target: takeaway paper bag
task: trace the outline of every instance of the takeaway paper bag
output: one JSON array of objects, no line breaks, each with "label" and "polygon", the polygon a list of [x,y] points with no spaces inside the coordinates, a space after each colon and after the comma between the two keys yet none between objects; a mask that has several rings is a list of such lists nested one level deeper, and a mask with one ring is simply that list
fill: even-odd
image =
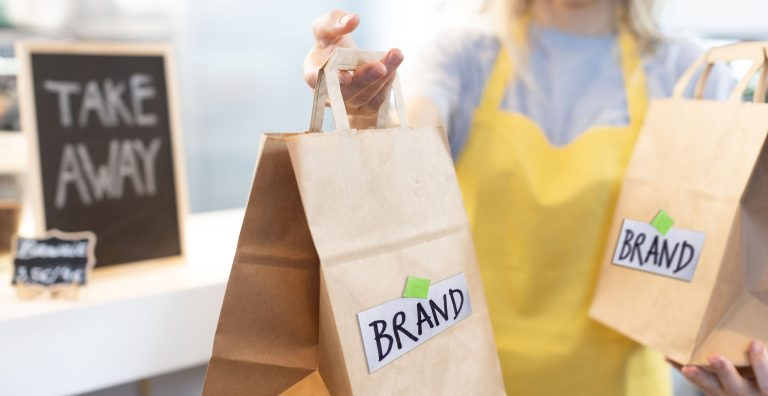
[{"label": "takeaway paper bag", "polygon": [[[757,71],[764,70],[755,94],[756,102],[764,98],[766,52],[762,43],[743,43],[711,50],[680,79],[671,98],[652,102],[625,177],[611,226],[600,276],[590,313],[593,318],[644,344],[657,349],[678,362],[706,365],[708,354],[719,352],[738,365],[749,364],[745,352],[751,339],[768,340],[768,205],[768,155],[765,144],[768,127],[768,105],[761,103],[744,103],[740,100],[745,88]],[[750,58],[754,64],[726,102],[700,99],[712,63]],[[693,99],[683,98],[683,92],[700,65],[705,66]]]},{"label": "takeaway paper bag", "polygon": [[[219,322],[204,389],[205,395],[304,394],[484,394],[502,394],[504,390],[482,285],[453,167],[440,130],[434,128],[416,129],[407,127],[399,86],[394,83],[395,103],[402,127],[353,132],[349,126],[338,86],[337,70],[349,70],[381,54],[338,49],[320,73],[310,133],[265,135]],[[416,298],[402,298],[409,275],[433,282]],[[325,96],[329,95],[337,131],[320,134]],[[386,117],[379,116],[379,129]]]}]

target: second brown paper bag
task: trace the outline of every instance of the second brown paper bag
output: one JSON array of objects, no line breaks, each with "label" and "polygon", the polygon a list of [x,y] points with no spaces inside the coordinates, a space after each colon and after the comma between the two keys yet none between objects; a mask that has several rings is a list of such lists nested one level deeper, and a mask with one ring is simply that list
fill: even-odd
[{"label": "second brown paper bag", "polygon": [[[737,365],[748,365],[747,348],[752,339],[768,340],[768,165],[768,155],[765,144],[768,133],[768,104],[741,102],[741,96],[751,79],[763,71],[755,92],[756,102],[762,102],[765,94],[766,56],[764,43],[744,43],[710,50],[678,82],[672,98],[653,101],[627,171],[609,234],[601,274],[590,313],[593,318],[644,344],[659,350],[676,362],[708,366],[707,356],[719,352]],[[703,100],[702,95],[706,80],[714,63],[738,59],[752,60],[752,66],[726,101]],[[684,98],[683,93],[693,78],[695,70],[703,64],[704,68],[693,99]]]},{"label": "second brown paper bag", "polygon": [[[310,133],[265,135],[224,301],[204,389],[205,395],[362,394],[504,394],[502,379],[474,250],[451,160],[441,131],[436,128],[408,128],[398,81],[392,85],[401,127],[383,129],[388,101],[381,108],[376,130],[354,131],[349,126],[338,84],[337,70],[351,70],[382,55],[377,53],[339,49],[326,64],[318,79]],[[379,357],[413,341],[402,331],[397,340],[391,326],[413,321],[418,313],[405,309],[382,323],[362,323],[357,314],[384,304],[405,304],[412,308],[420,299],[401,299],[408,275],[431,279],[430,293],[439,289],[442,282],[462,278],[467,296],[456,287],[437,300],[439,308],[451,307],[451,313],[431,310],[426,298],[421,304],[433,315],[429,323],[421,317],[424,334],[455,319],[448,328],[373,371],[365,352],[361,329],[387,330],[390,338],[379,344]],[[329,96],[337,131],[320,134],[325,98]],[[471,308],[471,312],[461,320],[457,312]],[[423,335],[412,326],[410,333],[415,339]]]}]

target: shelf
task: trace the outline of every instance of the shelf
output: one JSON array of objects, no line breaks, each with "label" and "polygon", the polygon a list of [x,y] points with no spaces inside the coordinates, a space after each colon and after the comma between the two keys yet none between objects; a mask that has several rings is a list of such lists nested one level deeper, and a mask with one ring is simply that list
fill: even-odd
[{"label": "shelf", "polygon": [[210,357],[214,334],[244,212],[240,209],[190,215],[187,222],[188,254],[185,260],[120,265],[94,270],[89,285],[81,290],[79,301],[41,299],[29,301],[19,301],[10,283],[9,258],[5,257],[5,271],[0,273],[0,367],[0,387],[4,394],[45,395],[82,393],[205,364]]}]

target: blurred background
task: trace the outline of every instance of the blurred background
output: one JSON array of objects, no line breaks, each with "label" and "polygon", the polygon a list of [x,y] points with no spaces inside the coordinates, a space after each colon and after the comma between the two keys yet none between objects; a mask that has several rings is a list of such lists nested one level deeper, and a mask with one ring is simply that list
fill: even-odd
[{"label": "blurred background", "polygon": [[[13,43],[20,39],[64,39],[169,42],[175,51],[186,165],[191,211],[199,212],[244,206],[249,190],[261,132],[304,131],[308,125],[312,96],[302,77],[302,61],[312,42],[311,23],[316,16],[335,8],[358,12],[363,22],[353,36],[360,47],[372,49],[403,48],[406,58],[403,68],[408,68],[408,56],[413,56],[441,30],[488,22],[480,15],[485,2],[481,0],[338,0],[289,1],[269,0],[0,0],[0,91],[6,92],[0,99],[0,109],[11,115],[10,120],[0,119],[0,129],[19,130],[13,122],[13,77],[16,69],[13,59]],[[663,29],[672,34],[699,37],[704,47],[736,40],[768,40],[768,3],[764,0],[666,0],[661,11]],[[204,366],[156,378],[152,394],[182,395],[199,393]],[[0,175],[13,171],[12,154],[17,151],[12,132],[0,132]],[[100,396],[148,394],[140,382],[94,392]],[[0,177],[0,199],[14,191],[13,179]],[[678,382],[677,395],[694,395],[695,391]]]},{"label": "blurred background", "polygon": [[[302,131],[308,126],[311,93],[302,80],[302,59],[312,43],[311,23],[316,16],[334,8],[351,10],[361,14],[362,22],[354,36],[359,46],[372,49],[401,48],[411,57],[441,29],[485,23],[480,14],[485,2],[481,0],[398,0],[340,1],[216,0],[0,0],[0,55],[11,56],[13,41],[22,38],[50,38],[88,40],[157,41],[170,42],[177,54],[176,72],[179,85],[190,201],[193,212],[244,206],[261,132]],[[768,39],[768,4],[763,0],[701,1],[690,0],[666,0],[661,11],[664,30],[669,32],[700,37],[704,45],[719,44],[727,40]]]}]

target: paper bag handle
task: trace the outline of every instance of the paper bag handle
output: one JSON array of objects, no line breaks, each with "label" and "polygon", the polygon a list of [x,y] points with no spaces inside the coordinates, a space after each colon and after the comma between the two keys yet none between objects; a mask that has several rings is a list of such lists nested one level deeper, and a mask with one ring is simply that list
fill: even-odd
[{"label": "paper bag handle", "polygon": [[693,98],[702,99],[706,83],[714,63],[738,60],[752,60],[752,66],[736,85],[730,95],[728,101],[740,102],[744,92],[756,73],[762,69],[762,73],[755,90],[753,101],[761,103],[765,100],[766,77],[768,70],[766,43],[754,42],[743,42],[710,49],[689,67],[676,84],[673,91],[673,97],[682,98],[686,89],[699,68],[704,64],[704,69],[696,85]]},{"label": "paper bag handle", "polygon": [[[314,98],[311,121],[309,131],[314,132],[322,131],[325,103],[327,98],[329,100],[336,129],[351,129],[341,92],[338,75],[338,71],[347,71],[354,70],[363,65],[383,58],[387,52],[377,51],[368,51],[346,48],[337,48],[319,71],[314,93]],[[400,85],[398,76],[395,75],[391,88],[394,95],[395,108],[402,127],[407,127],[407,120],[404,97]],[[383,102],[378,111],[376,128],[381,129],[385,127],[389,110],[389,94]]]}]

